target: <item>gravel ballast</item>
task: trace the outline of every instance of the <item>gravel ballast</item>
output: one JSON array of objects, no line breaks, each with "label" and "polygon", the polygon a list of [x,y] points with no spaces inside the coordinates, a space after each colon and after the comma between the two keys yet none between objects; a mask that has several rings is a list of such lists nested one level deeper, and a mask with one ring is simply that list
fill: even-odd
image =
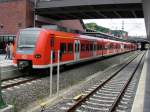
[{"label": "gravel ballast", "polygon": [[[35,102],[40,103],[44,97],[45,99],[49,94],[49,77],[44,77],[44,78],[24,84],[11,88],[7,89],[2,91],[5,101],[9,104],[11,104],[15,106],[15,111],[20,112],[21,110],[27,112],[26,109],[28,105],[30,108],[30,104],[34,103]],[[137,53],[136,51],[133,53],[128,53],[116,56],[106,59],[90,63],[89,63],[85,65],[83,64],[82,66],[78,65],[74,65],[77,66],[79,66],[78,67],[71,69],[68,70],[60,73],[60,90],[62,90],[70,87],[74,85],[79,83],[79,82],[83,81],[88,77],[97,72],[101,72],[110,67],[120,63],[127,59],[130,56]],[[56,81],[57,75],[53,75],[53,94],[57,93],[56,92]],[[103,75],[102,79],[104,77],[104,73]]]}]

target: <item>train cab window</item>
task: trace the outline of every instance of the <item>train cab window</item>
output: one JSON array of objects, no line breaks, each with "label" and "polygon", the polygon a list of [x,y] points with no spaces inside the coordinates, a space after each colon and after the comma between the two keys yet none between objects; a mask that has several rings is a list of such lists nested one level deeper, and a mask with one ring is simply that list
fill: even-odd
[{"label": "train cab window", "polygon": [[68,52],[71,53],[73,52],[73,43],[68,43]]},{"label": "train cab window", "polygon": [[62,53],[66,53],[66,44],[64,43],[60,43],[60,52]]},{"label": "train cab window", "polygon": [[19,37],[17,45],[18,45],[18,48],[30,48],[30,49],[35,47],[36,43],[40,33],[40,30],[21,30],[19,34]]}]

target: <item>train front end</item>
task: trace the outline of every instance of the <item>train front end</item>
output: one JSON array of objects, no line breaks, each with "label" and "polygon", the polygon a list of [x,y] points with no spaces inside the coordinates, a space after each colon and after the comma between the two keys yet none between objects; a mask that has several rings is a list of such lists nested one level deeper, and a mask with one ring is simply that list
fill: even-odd
[{"label": "train front end", "polygon": [[26,71],[32,70],[32,68],[37,68],[45,64],[45,55],[46,47],[49,48],[46,45],[47,39],[47,35],[46,31],[41,30],[43,29],[37,28],[29,28],[25,29],[22,29],[18,34],[14,48],[14,57],[13,62],[15,66],[17,66],[20,71],[28,70]]}]

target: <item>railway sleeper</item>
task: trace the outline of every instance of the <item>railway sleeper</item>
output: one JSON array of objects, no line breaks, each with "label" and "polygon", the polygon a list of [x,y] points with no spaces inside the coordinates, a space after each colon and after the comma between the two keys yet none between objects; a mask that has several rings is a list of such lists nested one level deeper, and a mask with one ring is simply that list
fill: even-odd
[{"label": "railway sleeper", "polygon": [[121,87],[111,88],[103,87],[102,90],[115,91],[120,91]]},{"label": "railway sleeper", "polygon": [[118,95],[116,94],[112,94],[110,93],[106,94],[108,93],[96,92],[96,94],[103,96],[109,96],[116,97]]},{"label": "railway sleeper", "polygon": [[103,103],[113,103],[114,101],[115,100],[111,100],[99,99],[91,97],[90,100],[93,101],[91,100],[96,101]]},{"label": "railway sleeper", "polygon": [[109,110],[108,108],[103,108],[105,107],[101,108],[98,108],[90,106],[84,105],[83,105],[79,108],[82,109],[84,111],[85,110],[91,112],[92,111],[97,112],[102,111],[100,112],[105,112]]},{"label": "railway sleeper", "polygon": [[112,104],[108,104],[100,103],[97,102],[96,104],[96,102],[86,101],[86,104],[96,105],[105,107],[109,107],[113,105]]},{"label": "railway sleeper", "polygon": [[98,98],[106,99],[110,99],[113,100],[117,98],[113,96],[114,97],[110,96],[112,97],[108,96],[103,96],[94,94],[93,97]]},{"label": "railway sleeper", "polygon": [[113,94],[119,94],[121,92],[116,91],[112,91],[104,90],[100,90],[97,92],[106,93],[110,93],[111,92]]}]

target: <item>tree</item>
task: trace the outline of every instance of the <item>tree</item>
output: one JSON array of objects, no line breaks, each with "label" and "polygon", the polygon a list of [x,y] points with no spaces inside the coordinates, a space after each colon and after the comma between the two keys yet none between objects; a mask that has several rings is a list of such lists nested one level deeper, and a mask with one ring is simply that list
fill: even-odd
[{"label": "tree", "polygon": [[110,31],[110,29],[108,28],[104,28],[106,27],[99,26],[95,23],[89,23],[85,24],[85,25],[87,29],[96,30],[98,32],[109,33]]}]

